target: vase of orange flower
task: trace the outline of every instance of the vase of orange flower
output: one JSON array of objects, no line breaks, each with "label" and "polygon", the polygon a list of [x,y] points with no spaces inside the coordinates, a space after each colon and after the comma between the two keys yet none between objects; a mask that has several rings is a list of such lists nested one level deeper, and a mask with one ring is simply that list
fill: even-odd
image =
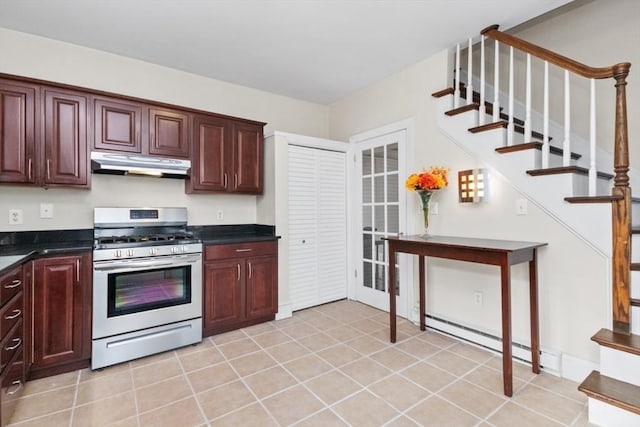
[{"label": "vase of orange flower", "polygon": [[416,191],[420,197],[423,212],[425,235],[427,232],[428,227],[429,205],[431,198],[435,191],[444,188],[448,185],[447,174],[449,170],[448,168],[438,167],[432,166],[432,167],[421,172],[410,174],[405,183],[405,187],[411,191]]}]

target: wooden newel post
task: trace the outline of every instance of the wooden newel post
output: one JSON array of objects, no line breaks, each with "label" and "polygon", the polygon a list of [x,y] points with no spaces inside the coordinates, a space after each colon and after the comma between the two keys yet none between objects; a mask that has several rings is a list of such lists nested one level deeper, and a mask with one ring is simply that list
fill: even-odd
[{"label": "wooden newel post", "polygon": [[629,153],[627,123],[626,90],[626,78],[629,72],[630,63],[622,63],[614,66],[614,73],[616,92],[614,165],[615,176],[612,195],[620,197],[612,203],[613,250],[612,259],[613,268],[612,275],[612,289],[613,331],[630,334],[630,273],[631,261],[630,257],[631,219],[631,192],[628,175],[629,165]]}]

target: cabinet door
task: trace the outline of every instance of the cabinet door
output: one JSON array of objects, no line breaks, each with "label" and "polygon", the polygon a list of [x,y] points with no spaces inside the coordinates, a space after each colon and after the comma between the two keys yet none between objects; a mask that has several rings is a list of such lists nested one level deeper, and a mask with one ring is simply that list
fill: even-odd
[{"label": "cabinet door", "polygon": [[263,188],[263,131],[262,126],[243,123],[235,123],[233,127],[233,152],[232,156],[233,174],[233,181],[231,185],[231,191],[241,193],[262,194]]},{"label": "cabinet door", "polygon": [[4,80],[0,80],[0,182],[19,183],[35,183],[36,139],[35,119],[36,115],[36,87],[26,84]]},{"label": "cabinet door", "polygon": [[58,185],[88,187],[88,157],[87,124],[87,95],[81,93],[49,88],[44,88],[45,150],[44,179],[44,185]]},{"label": "cabinet door", "polygon": [[210,335],[215,330],[242,321],[244,317],[244,279],[243,274],[244,260],[226,260],[206,263],[205,267],[204,312],[204,335]]},{"label": "cabinet door", "polygon": [[149,154],[162,156],[188,159],[190,155],[189,138],[189,114],[175,110],[169,110],[163,109],[149,108],[149,144],[148,148]]},{"label": "cabinet door", "polygon": [[227,158],[230,154],[231,135],[229,131],[229,122],[225,119],[209,116],[194,116],[192,135],[193,149],[191,175],[186,184],[186,191],[190,193],[201,191],[227,191],[228,181],[227,166]]},{"label": "cabinet door", "polygon": [[258,257],[248,258],[246,262],[247,268],[246,290],[247,318],[249,319],[275,315],[278,308],[277,277],[277,257],[273,256]]},{"label": "cabinet door", "polygon": [[88,358],[90,349],[90,311],[91,301],[90,282],[87,278],[87,266],[90,262],[88,255],[74,255],[39,259],[35,261],[33,300],[33,370]]},{"label": "cabinet door", "polygon": [[94,148],[100,150],[112,150],[122,152],[137,153],[141,153],[142,117],[144,108],[141,104],[108,98],[94,98]]}]

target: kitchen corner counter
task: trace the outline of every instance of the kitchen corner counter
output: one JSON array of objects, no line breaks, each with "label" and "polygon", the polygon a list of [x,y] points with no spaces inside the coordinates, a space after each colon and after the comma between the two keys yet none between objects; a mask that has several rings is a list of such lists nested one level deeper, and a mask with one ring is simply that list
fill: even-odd
[{"label": "kitchen corner counter", "polygon": [[82,229],[80,230],[58,230],[36,231],[14,232],[0,232],[0,273],[36,257],[76,252],[90,251],[93,247],[93,229]]},{"label": "kitchen corner counter", "polygon": [[190,226],[189,231],[193,233],[194,237],[202,241],[203,245],[212,245],[233,243],[267,241],[280,239],[280,236],[275,236],[275,227],[271,226],[255,224],[245,224],[241,225],[226,225],[204,226]]}]

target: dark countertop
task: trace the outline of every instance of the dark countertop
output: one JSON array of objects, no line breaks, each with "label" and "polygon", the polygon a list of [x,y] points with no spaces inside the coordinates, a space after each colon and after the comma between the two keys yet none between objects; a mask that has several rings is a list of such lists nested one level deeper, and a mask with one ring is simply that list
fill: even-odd
[{"label": "dark countertop", "polygon": [[[0,274],[32,259],[44,256],[87,251],[93,250],[93,229],[80,229],[76,230],[58,230],[11,232],[0,232]],[[192,233],[196,239],[200,239],[204,245],[275,240],[281,238],[275,235],[275,226],[252,224],[236,225],[188,226],[188,231]]]}]

